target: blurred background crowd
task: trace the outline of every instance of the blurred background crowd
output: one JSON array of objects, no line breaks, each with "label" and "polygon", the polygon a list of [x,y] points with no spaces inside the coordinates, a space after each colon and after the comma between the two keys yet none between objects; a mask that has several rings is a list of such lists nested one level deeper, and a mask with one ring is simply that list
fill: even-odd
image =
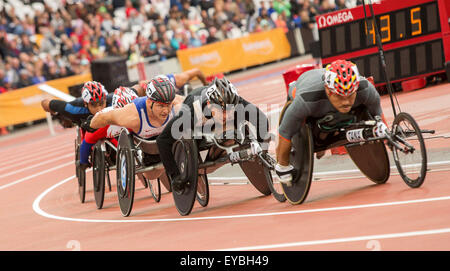
[{"label": "blurred background crowd", "polygon": [[250,33],[264,31],[279,27],[287,31],[294,28],[302,27],[315,28],[315,15],[360,5],[361,0],[215,0],[108,0],[104,1],[88,0],[0,0],[0,93],[59,78],[88,72],[92,60],[108,56],[125,56],[131,61],[137,61],[141,58],[153,56],[161,61],[176,56],[176,51],[228,39],[237,38]]}]

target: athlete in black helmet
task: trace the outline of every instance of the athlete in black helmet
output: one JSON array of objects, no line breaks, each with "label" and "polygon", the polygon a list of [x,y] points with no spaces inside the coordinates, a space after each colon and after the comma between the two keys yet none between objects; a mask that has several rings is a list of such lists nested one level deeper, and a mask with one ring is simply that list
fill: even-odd
[{"label": "athlete in black helmet", "polygon": [[210,85],[197,88],[187,96],[183,103],[182,107],[176,116],[167,124],[162,132],[157,138],[157,142],[161,159],[168,175],[172,181],[172,188],[177,192],[183,192],[186,180],[181,179],[172,151],[172,147],[175,142],[182,137],[200,139],[202,131],[218,131],[217,126],[225,127],[229,127],[231,119],[231,123],[232,127],[237,128],[243,121],[248,121],[258,128],[257,140],[261,142],[268,138],[268,120],[264,113],[255,106],[239,96],[236,88],[228,79],[224,78],[221,79],[215,78]]}]

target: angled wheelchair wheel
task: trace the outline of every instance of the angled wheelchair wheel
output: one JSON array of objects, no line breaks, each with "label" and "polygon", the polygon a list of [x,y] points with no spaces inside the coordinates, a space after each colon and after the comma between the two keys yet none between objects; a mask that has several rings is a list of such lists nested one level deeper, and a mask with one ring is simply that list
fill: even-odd
[{"label": "angled wheelchair wheel", "polygon": [[126,217],[130,215],[132,209],[134,197],[135,189],[135,166],[133,152],[132,147],[132,143],[131,134],[130,136],[127,130],[123,130],[119,137],[119,142],[117,154],[117,168],[116,172],[117,180],[116,179],[117,187],[117,192],[119,204],[122,215]]},{"label": "angled wheelchair wheel", "polygon": [[164,172],[160,177],[160,184],[161,182],[164,187],[165,187],[168,192],[172,192],[170,181],[168,177]]},{"label": "angled wheelchair wheel", "polygon": [[196,197],[197,201],[202,207],[206,207],[208,205],[209,201],[209,187],[207,175],[206,173],[202,174],[199,174],[198,176],[197,189]]},{"label": "angled wheelchair wheel", "polygon": [[[277,201],[281,202],[285,202],[286,200],[281,183],[279,181],[279,176],[274,172],[276,171],[268,169],[265,169],[265,174],[267,182],[273,196]],[[262,155],[264,160],[268,162],[273,165],[277,164],[276,163],[276,160],[270,156],[266,151]]]},{"label": "angled wheelchair wheel", "polygon": [[401,149],[394,145],[392,148],[394,160],[399,173],[402,178],[407,185],[412,188],[417,188],[421,186],[425,180],[427,168],[427,155],[424,140],[420,129],[417,123],[411,115],[405,112],[400,112],[393,121],[392,130],[392,134],[393,140],[403,149]]},{"label": "angled wheelchair wheel", "polygon": [[151,180],[146,179],[148,184],[149,189],[153,198],[156,201],[154,202],[159,202],[161,198],[161,184],[160,178],[155,179]]},{"label": "angled wheelchair wheel", "polygon": [[105,192],[105,174],[106,170],[105,163],[105,156],[103,151],[101,147],[101,142],[98,142],[94,147],[92,154],[93,166],[93,187],[95,200],[97,209],[101,209],[103,205]]},{"label": "angled wheelchair wheel", "polygon": [[252,185],[261,193],[266,196],[271,194],[271,190],[268,184],[267,178],[271,178],[270,172],[261,162],[257,160],[258,161],[247,161],[239,163],[241,168]]},{"label": "angled wheelchair wheel", "polygon": [[85,170],[81,170],[78,164],[80,157],[80,150],[81,138],[78,132],[76,140],[75,141],[75,149],[76,173],[78,188],[80,202],[83,203],[85,202],[86,186],[86,177]]},{"label": "angled wheelchair wheel", "polygon": [[183,216],[190,214],[194,204],[197,193],[198,169],[198,159],[193,159],[198,156],[198,151],[195,140],[187,140],[181,139],[176,142],[173,146],[173,151],[174,155],[181,177],[182,178],[187,181],[184,189],[181,193],[174,190],[172,192],[176,207],[179,213]]},{"label": "angled wheelchair wheel", "polygon": [[288,201],[292,204],[301,204],[307,198],[312,180],[313,165],[314,159],[313,160],[314,148],[312,134],[310,124],[305,124],[301,129],[300,133],[296,134],[292,139],[292,145],[293,149],[290,155],[290,163],[295,168],[295,172],[293,180],[290,186],[282,184],[283,191]]}]

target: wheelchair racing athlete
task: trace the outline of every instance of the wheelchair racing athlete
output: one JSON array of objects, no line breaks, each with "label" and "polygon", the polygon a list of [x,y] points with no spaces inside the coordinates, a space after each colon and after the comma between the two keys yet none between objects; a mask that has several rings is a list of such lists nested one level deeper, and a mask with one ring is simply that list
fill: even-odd
[{"label": "wheelchair racing athlete", "polygon": [[100,112],[87,120],[86,126],[96,129],[109,125],[115,125],[127,128],[134,134],[144,139],[150,139],[160,134],[164,127],[173,116],[176,110],[182,102],[183,97],[175,94],[175,86],[164,76],[157,76],[149,82],[146,87],[146,96],[137,98],[131,103],[123,107],[105,112]]},{"label": "wheelchair racing athlete", "polygon": [[[122,129],[122,127],[114,125],[108,125],[93,132],[86,132],[83,140],[80,146],[80,162],[79,160],[80,168],[83,170],[90,166],[89,160],[88,160],[92,150],[92,147],[101,139],[105,138],[109,138],[114,145],[117,146],[117,142],[116,137],[118,137]],[[138,98],[137,94],[131,88],[123,87],[118,87],[114,92],[112,102],[112,106],[104,108],[101,112],[106,112],[117,108],[121,108],[130,103],[135,99]]]},{"label": "wheelchair racing athlete", "polygon": [[[239,113],[245,112],[245,118],[242,119],[251,123],[257,128],[257,138],[258,142],[262,142],[269,136],[268,129],[268,120],[264,113],[255,106],[239,96],[236,89],[230,81],[224,77],[221,79],[215,78],[211,84],[197,88],[186,97],[183,103],[183,106],[176,116],[168,123],[160,135],[156,139],[161,159],[172,184],[172,188],[178,193],[182,193],[187,181],[181,178],[172,150],[173,144],[180,138],[186,136],[192,138],[198,130],[204,131],[206,130],[213,131],[212,127],[227,126],[230,115],[233,115],[234,127],[239,127]],[[262,148],[258,146],[252,146],[252,151],[258,152],[258,148]],[[256,117],[250,120],[247,120],[253,111]],[[241,105],[243,110],[239,112],[237,105]],[[202,129],[197,129],[200,125]],[[211,126],[206,128],[207,124]]]},{"label": "wheelchair racing athlete", "polygon": [[[380,102],[380,97],[374,86],[365,78],[360,76],[356,65],[350,61],[342,60],[336,60],[322,69],[316,69],[305,72],[294,82],[290,84],[288,95],[288,103],[293,102],[285,110],[284,116],[280,122],[279,131],[278,144],[276,150],[277,162],[275,170],[281,182],[288,184],[293,180],[294,168],[290,163],[291,139],[295,133],[299,131],[308,117],[324,120],[326,116],[335,126],[339,121],[343,122],[348,121],[352,116],[350,111],[360,106],[365,107],[368,111],[377,121],[377,131],[382,134],[386,131],[387,127],[383,122],[384,118]],[[318,160],[324,155],[325,151],[316,153]]]},{"label": "wheelchair racing athlete", "polygon": [[[67,102],[56,99],[45,99],[41,101],[41,105],[44,110],[52,114],[61,124],[65,128],[71,128],[74,124],[81,127],[82,123],[90,116],[100,111],[104,108],[112,105],[114,93],[108,93],[101,83],[94,81],[88,81],[82,86],[82,96],[75,99],[71,102]],[[129,88],[139,97],[146,96],[145,89],[147,81],[141,81]],[[99,89],[104,89],[106,94],[106,106],[99,102],[95,102]],[[83,96],[83,91],[86,95]],[[90,97],[92,99],[86,99]]]},{"label": "wheelchair racing athlete", "polygon": [[41,101],[42,108],[56,117],[62,124],[64,128],[69,128],[73,127],[73,124],[80,126],[83,121],[89,116],[98,112],[107,106],[111,106],[113,93],[108,94],[107,90],[105,88],[101,83],[94,81],[88,81],[83,86],[81,91],[82,97],[77,98],[70,102],[66,102],[58,99],[45,99]]}]

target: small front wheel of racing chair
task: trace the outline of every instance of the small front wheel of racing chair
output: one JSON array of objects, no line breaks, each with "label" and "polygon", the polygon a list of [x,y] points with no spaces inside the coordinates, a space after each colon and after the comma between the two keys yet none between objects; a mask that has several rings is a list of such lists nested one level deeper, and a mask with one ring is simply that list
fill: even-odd
[{"label": "small front wheel of racing chair", "polygon": [[391,147],[395,163],[398,171],[403,180],[410,188],[419,188],[424,182],[427,170],[427,155],[424,140],[422,134],[425,131],[421,131],[417,123],[411,115],[405,112],[400,112],[395,118],[392,125],[391,137],[393,141],[390,147]]},{"label": "small front wheel of racing chair", "polygon": [[85,202],[86,186],[86,174],[85,170],[81,169],[80,166],[79,159],[80,161],[80,147],[82,140],[82,134],[81,128],[77,128],[77,136],[75,140],[75,159],[76,175],[77,179],[80,202],[83,203]]},{"label": "small front wheel of racing chair", "polygon": [[160,178],[152,179],[148,179],[141,173],[142,174],[138,174],[139,178],[142,178],[146,184],[145,188],[147,188],[148,187],[152,196],[155,201],[155,202],[159,202],[161,198],[161,182]]}]

